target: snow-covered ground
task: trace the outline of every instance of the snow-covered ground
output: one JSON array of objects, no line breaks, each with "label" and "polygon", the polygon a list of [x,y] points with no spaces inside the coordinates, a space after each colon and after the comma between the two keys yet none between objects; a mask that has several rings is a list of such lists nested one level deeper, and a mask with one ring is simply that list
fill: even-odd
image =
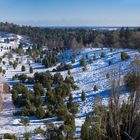
[{"label": "snow-covered ground", "polygon": [[[140,52],[139,54],[137,50],[123,49],[114,49],[112,52],[111,50],[106,48],[102,49],[98,48],[88,48],[76,51],[75,52],[76,58],[76,62],[71,65],[73,65],[73,69],[71,70],[71,74],[74,78],[75,81],[79,88],[79,90],[73,91],[72,92],[74,99],[74,101],[78,103],[79,107],[79,111],[75,118],[77,130],[76,128],[76,134],[79,135],[81,126],[83,123],[86,116],[92,109],[95,96],[99,95],[103,97],[103,101],[106,105],[107,103],[109,94],[110,84],[111,84],[110,79],[113,78],[118,78],[119,74],[122,80],[124,76],[130,69],[130,65],[136,54],[140,57]],[[4,100],[3,111],[1,114],[0,119],[0,129],[3,133],[7,132],[19,134],[24,132],[24,126],[22,126],[19,122],[20,118],[18,118],[12,115],[14,108],[11,101],[11,94],[5,94],[7,95],[3,95]],[[29,67],[32,66],[34,70],[34,72],[44,72],[48,70],[52,71],[51,70],[56,67],[54,67],[47,69],[42,65],[41,64],[32,62],[30,65],[25,61],[18,65],[17,69],[13,69],[13,67],[9,65],[8,60],[8,59],[4,58],[6,62],[6,64],[5,65],[1,64],[2,67],[6,69],[6,71],[5,78],[11,87],[18,81],[13,81],[12,78],[15,74],[19,74],[24,73],[30,76],[34,75],[29,73]],[[38,120],[34,118],[30,118],[31,120],[30,124],[28,128],[29,131],[33,131],[35,127],[42,126],[43,128],[44,122],[43,124],[44,120]],[[73,54],[71,50],[69,50],[64,53],[59,55],[61,56],[59,57],[64,59],[60,59],[61,62],[65,62],[69,64],[71,64],[71,60],[70,59],[72,55]],[[87,53],[88,54],[87,65],[87,70],[85,71],[82,70],[82,67],[80,67],[79,61],[82,57],[86,57]],[[130,55],[129,59],[125,61],[121,61],[120,54],[121,52],[125,52],[129,54]],[[82,89],[86,94],[86,99],[83,103],[81,100],[81,95]],[[121,99],[124,100],[128,95],[127,91],[125,89],[124,92],[121,96]],[[96,54],[96,60],[93,61],[93,63],[89,63],[89,59],[93,59],[94,54]],[[21,66],[25,64],[26,70],[25,72],[21,72]],[[62,71],[61,73],[65,78],[67,75],[67,71]],[[105,53],[105,58],[100,58],[101,51]],[[94,85],[98,86],[98,91],[94,92],[93,89]],[[106,74],[108,73],[113,76],[107,80]],[[53,122],[57,124],[60,123],[55,120],[57,119],[52,119],[52,123]],[[27,85],[27,87],[32,88],[32,85]],[[109,65],[109,61],[113,62],[111,63],[113,64]],[[122,84],[123,87],[123,81],[121,84]]]}]

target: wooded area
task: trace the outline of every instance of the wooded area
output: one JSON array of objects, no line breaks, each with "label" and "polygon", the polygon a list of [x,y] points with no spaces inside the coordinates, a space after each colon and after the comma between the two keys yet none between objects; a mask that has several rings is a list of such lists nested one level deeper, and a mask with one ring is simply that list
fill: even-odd
[{"label": "wooded area", "polygon": [[91,47],[101,47],[120,48],[139,48],[140,44],[140,28],[122,28],[118,30],[112,31],[105,30],[101,31],[98,31],[86,28],[60,28],[62,29],[56,28],[49,28],[25,26],[21,26],[11,23],[2,23],[1,21],[0,26],[0,30],[2,31],[24,35],[28,36],[32,39],[33,43],[40,47],[46,45],[51,49],[54,48],[64,48],[62,47],[71,48]]}]

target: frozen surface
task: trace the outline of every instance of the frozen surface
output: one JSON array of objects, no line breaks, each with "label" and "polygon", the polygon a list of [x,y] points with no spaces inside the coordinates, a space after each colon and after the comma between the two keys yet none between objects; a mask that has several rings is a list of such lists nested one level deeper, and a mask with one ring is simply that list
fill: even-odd
[{"label": "frozen surface", "polygon": [[[123,87],[123,83],[122,80],[124,76],[130,69],[130,65],[136,54],[140,57],[140,55],[137,50],[123,49],[115,49],[111,52],[110,50],[106,48],[102,49],[98,48],[93,49],[89,48],[85,48],[87,49],[78,50],[74,52],[70,50],[69,50],[62,54],[60,54],[60,62],[65,62],[71,64],[71,60],[70,60],[73,53],[76,55],[76,61],[73,65],[73,69],[71,70],[71,74],[74,78],[75,81],[79,88],[79,90],[73,91],[72,92],[74,99],[74,101],[78,103],[79,107],[79,111],[77,115],[75,120],[76,122],[76,134],[79,135],[80,133],[81,126],[83,123],[87,114],[92,110],[95,96],[99,95],[104,98],[103,99],[104,104],[107,104],[109,95],[110,85],[111,84],[110,79],[111,78],[107,79],[106,74],[108,73],[113,76],[112,77],[113,79],[117,79],[120,74],[121,79],[121,83]],[[24,133],[25,129],[24,126],[23,126],[19,123],[20,117],[13,116],[13,111],[17,110],[13,106],[11,99],[11,94],[4,94],[6,95],[2,95],[3,99],[3,111],[1,112],[0,119],[0,127],[1,133],[7,133],[5,132],[20,134]],[[31,65],[33,68],[35,73],[36,72],[44,72],[48,70],[52,71],[52,69],[56,67],[54,67],[47,69],[42,65],[39,63],[34,63],[34,61],[31,62],[29,66],[27,58],[27,56],[24,56],[22,61],[15,70],[13,67],[9,65],[9,60],[6,58],[2,59],[7,63],[5,65],[1,64],[0,65],[1,66],[5,69],[6,69],[6,73],[4,76],[6,80],[9,84],[11,87],[16,83],[19,81],[13,81],[12,78],[15,74],[20,74],[24,73],[28,75],[28,76],[32,76],[34,75],[29,73],[29,68]],[[28,126],[28,130],[32,132],[35,128],[40,126],[44,128],[44,121],[46,120],[38,120],[35,118],[30,118],[30,125]],[[86,57],[87,53],[88,54],[87,65],[87,71],[83,72],[82,67],[80,67],[79,61],[82,57]],[[129,59],[125,61],[121,61],[120,54],[122,52],[126,52],[130,55],[130,59]],[[124,88],[121,98],[122,101],[126,99],[128,97],[128,93]],[[83,103],[81,100],[81,95],[82,89],[86,94],[86,99]],[[57,122],[55,118],[48,119],[54,123],[54,124],[59,125],[63,123],[64,122]],[[97,59],[93,61],[90,65],[89,61],[91,58],[92,60],[95,53]],[[25,65],[26,69],[26,71],[21,73],[21,69],[22,65]],[[101,51],[102,52],[104,52],[106,56],[105,58],[100,58]],[[65,78],[67,75],[67,71],[62,71],[61,73]],[[98,88],[98,91],[94,92],[93,88],[95,84]],[[29,88],[32,89],[32,85],[25,85]],[[15,53],[13,60],[14,59],[18,56]],[[112,63],[109,67],[109,61],[113,62]]]}]

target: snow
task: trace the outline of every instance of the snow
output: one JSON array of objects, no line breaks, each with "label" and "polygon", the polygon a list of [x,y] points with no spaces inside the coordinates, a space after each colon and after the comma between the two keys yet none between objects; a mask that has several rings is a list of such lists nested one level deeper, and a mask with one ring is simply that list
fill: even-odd
[{"label": "snow", "polygon": [[[123,49],[114,49],[111,53],[110,49],[104,48],[105,49],[97,48],[83,48],[83,49],[75,51],[76,59],[76,63],[72,64],[74,68],[71,70],[71,74],[74,78],[75,81],[79,88],[79,90],[73,91],[72,92],[74,99],[74,101],[78,103],[79,107],[79,111],[77,115],[75,120],[76,124],[76,135],[79,135],[82,124],[83,124],[87,114],[91,111],[92,111],[93,105],[94,100],[97,95],[100,95],[103,99],[103,103],[106,104],[108,103],[109,92],[110,90],[110,84],[111,86],[110,80],[111,78],[107,79],[106,74],[108,73],[113,76],[114,79],[117,79],[119,74],[119,69],[120,71],[121,78],[122,80],[124,76],[130,69],[130,65],[136,54],[140,57],[140,55],[137,50]],[[1,133],[10,133],[23,134],[25,130],[23,126],[19,123],[21,117],[13,116],[13,112],[16,110],[12,104],[11,98],[11,94],[3,94],[4,103],[3,104],[3,110],[0,116],[0,127]],[[12,86],[16,83],[20,81],[13,81],[12,78],[15,74],[20,74],[24,73],[31,77],[34,75],[29,73],[29,68],[31,65],[32,66],[34,70],[34,74],[36,72],[43,72],[48,71],[46,70],[52,71],[56,66],[46,69],[42,64],[38,63],[34,63],[32,60],[29,67],[27,57],[28,56],[24,56],[22,61],[21,62],[16,69],[13,69],[13,67],[9,65],[8,59],[7,58],[3,58],[3,59],[6,63],[5,65],[1,64],[0,65],[1,66],[5,69],[6,69],[6,73],[4,76],[6,80],[12,88]],[[28,130],[32,132],[36,128],[40,126],[43,127],[44,125],[44,121],[48,120],[52,122],[57,125],[63,124],[63,122],[60,122],[56,121],[56,118],[52,118],[48,119],[38,120],[35,118],[30,118],[30,125],[28,126]],[[69,64],[71,64],[71,57],[73,53],[71,50],[69,50],[61,54],[59,54],[60,58],[60,62],[65,62]],[[86,57],[86,54],[88,54],[87,67],[87,71],[83,71],[81,66],[80,68],[79,60],[83,57]],[[129,59],[125,61],[121,61],[120,54],[122,52],[126,52],[130,55],[130,59]],[[121,101],[126,100],[129,94],[126,90],[122,91],[124,92],[121,96]],[[83,103],[81,100],[81,95],[82,89],[86,94],[86,99]],[[90,64],[89,61],[91,58],[92,60],[95,53],[97,59]],[[26,71],[21,73],[21,69],[22,65],[25,65],[26,69]],[[105,58],[100,58],[100,55],[102,51],[106,54]],[[65,78],[67,75],[67,71],[62,71],[61,73]],[[98,91],[94,92],[93,88],[95,84],[98,88]],[[13,56],[13,61],[16,57],[20,57],[15,54]],[[29,88],[32,89],[32,85],[25,85]],[[112,63],[109,67],[109,61],[113,62]],[[122,86],[124,85],[123,81],[122,83],[121,81]],[[50,73],[54,74],[54,72]]]}]

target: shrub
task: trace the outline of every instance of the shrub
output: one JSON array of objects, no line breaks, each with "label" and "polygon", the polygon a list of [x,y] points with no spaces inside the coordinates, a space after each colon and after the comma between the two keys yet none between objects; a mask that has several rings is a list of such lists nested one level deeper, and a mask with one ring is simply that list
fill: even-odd
[{"label": "shrub", "polygon": [[21,71],[25,71],[26,69],[24,65],[21,67]]},{"label": "shrub", "polygon": [[84,71],[88,70],[87,69],[85,65],[82,69]]},{"label": "shrub", "polygon": [[13,64],[13,68],[16,69],[16,68],[18,64],[19,63],[15,62]]},{"label": "shrub", "polygon": [[86,62],[85,58],[82,58],[80,61],[80,65],[84,67],[86,66]]},{"label": "shrub", "polygon": [[27,75],[26,74],[22,74],[18,76],[18,79],[22,82],[24,83],[26,81],[27,77]]},{"label": "shrub", "polygon": [[79,88],[76,84],[72,84],[71,87],[73,90],[78,90]]},{"label": "shrub", "polygon": [[5,61],[2,62],[4,66],[6,63]]},{"label": "shrub", "polygon": [[86,97],[85,93],[86,92],[82,91],[81,96],[81,100],[84,101],[85,101]]},{"label": "shrub", "polygon": [[9,60],[9,65],[13,65],[14,64],[10,61]]},{"label": "shrub", "polygon": [[11,92],[12,94],[12,98],[14,105],[18,104],[18,92],[16,90],[12,90]]},{"label": "shrub", "polygon": [[5,74],[6,72],[6,70],[3,70],[2,73]]},{"label": "shrub", "polygon": [[96,54],[93,55],[93,60],[96,60]]},{"label": "shrub", "polygon": [[100,56],[101,58],[105,58],[105,53],[103,51]]},{"label": "shrub", "polygon": [[121,54],[121,60],[123,61],[129,59],[130,57],[127,53],[123,52]]},{"label": "shrub", "polygon": [[32,136],[31,133],[27,132],[23,134],[25,135],[24,136],[25,140],[29,140],[31,137]]},{"label": "shrub", "polygon": [[74,63],[75,63],[75,57],[73,55],[71,58],[71,62]]},{"label": "shrub", "polygon": [[68,75],[71,75],[71,71],[69,69],[68,71]]},{"label": "shrub", "polygon": [[34,132],[37,136],[39,134],[43,135],[44,134],[44,130],[40,127],[34,129]]},{"label": "shrub", "polygon": [[88,54],[86,54],[86,59],[88,59]]},{"label": "shrub", "polygon": [[27,83],[28,82],[30,84],[34,84],[34,79],[32,77],[28,77]]},{"label": "shrub", "polygon": [[110,76],[108,72],[106,75],[107,80],[108,79],[109,79]]},{"label": "shrub", "polygon": [[59,71],[69,70],[72,69],[72,65],[64,63],[62,63],[58,66],[57,66],[56,70]]},{"label": "shrub", "polygon": [[33,73],[33,69],[34,68],[30,67],[30,73]]},{"label": "shrub", "polygon": [[90,58],[89,63],[92,64],[93,62],[92,58],[91,60]]},{"label": "shrub", "polygon": [[109,66],[113,63],[111,61],[108,62]]},{"label": "shrub", "polygon": [[98,89],[96,85],[93,87],[93,91],[96,91],[94,92],[98,91]]},{"label": "shrub", "polygon": [[2,73],[2,67],[0,67],[0,73]]},{"label": "shrub", "polygon": [[8,133],[5,133],[4,135],[4,139],[11,139],[16,140],[17,139],[16,136]]},{"label": "shrub", "polygon": [[2,58],[0,56],[0,64],[2,62]]}]

